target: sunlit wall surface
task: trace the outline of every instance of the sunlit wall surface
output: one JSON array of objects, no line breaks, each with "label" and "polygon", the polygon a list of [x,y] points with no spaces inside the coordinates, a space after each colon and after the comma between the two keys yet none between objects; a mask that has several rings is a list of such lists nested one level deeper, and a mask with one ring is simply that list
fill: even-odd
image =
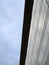
[{"label": "sunlit wall surface", "polygon": [[0,0],[0,65],[19,65],[20,54],[21,42],[22,33],[23,19],[24,9],[24,5],[25,1],[24,3],[25,0]]}]

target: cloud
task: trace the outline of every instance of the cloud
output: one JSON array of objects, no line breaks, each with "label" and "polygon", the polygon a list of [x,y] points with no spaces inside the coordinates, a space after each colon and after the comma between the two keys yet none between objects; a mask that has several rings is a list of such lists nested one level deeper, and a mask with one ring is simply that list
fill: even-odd
[{"label": "cloud", "polygon": [[24,1],[22,0],[0,0],[0,65],[18,65],[19,63],[20,53],[21,41],[22,31],[23,17],[24,5]]}]

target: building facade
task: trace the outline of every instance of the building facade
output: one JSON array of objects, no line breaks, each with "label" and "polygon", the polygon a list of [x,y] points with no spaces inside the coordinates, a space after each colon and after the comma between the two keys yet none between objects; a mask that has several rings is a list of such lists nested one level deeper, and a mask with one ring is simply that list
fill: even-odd
[{"label": "building facade", "polygon": [[46,0],[34,0],[34,4],[32,12],[32,16],[31,23],[30,32],[28,42],[27,54],[26,59],[25,65],[45,65],[45,61],[46,62],[49,51],[49,5],[48,7],[49,1],[48,3],[49,0],[48,1]]}]

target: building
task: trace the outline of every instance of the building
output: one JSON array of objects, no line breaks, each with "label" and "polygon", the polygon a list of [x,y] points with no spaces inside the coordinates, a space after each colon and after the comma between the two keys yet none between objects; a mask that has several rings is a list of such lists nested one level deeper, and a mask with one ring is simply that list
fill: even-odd
[{"label": "building", "polygon": [[47,1],[45,0],[34,0],[34,3],[32,13],[31,25],[30,30],[28,44],[27,53],[25,65],[45,65],[45,63],[49,52],[48,48],[49,50],[49,5],[47,4],[49,4],[48,0]]}]

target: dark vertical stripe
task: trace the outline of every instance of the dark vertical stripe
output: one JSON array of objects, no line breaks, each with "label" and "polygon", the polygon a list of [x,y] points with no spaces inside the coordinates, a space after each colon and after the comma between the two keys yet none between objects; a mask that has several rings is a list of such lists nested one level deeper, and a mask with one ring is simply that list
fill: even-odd
[{"label": "dark vertical stripe", "polygon": [[30,27],[31,20],[32,12],[33,4],[34,0],[25,0],[25,5],[24,14],[24,18],[23,22],[24,20],[23,25],[22,38],[21,53],[20,56],[20,65],[25,65],[25,62],[27,50],[28,40]]}]

